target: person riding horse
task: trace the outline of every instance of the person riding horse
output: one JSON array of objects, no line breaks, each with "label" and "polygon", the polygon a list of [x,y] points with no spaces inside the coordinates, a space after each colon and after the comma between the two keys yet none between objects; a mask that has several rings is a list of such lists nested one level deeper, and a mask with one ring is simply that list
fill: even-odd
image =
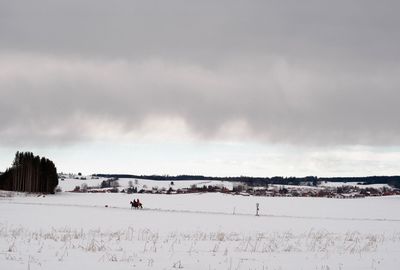
[{"label": "person riding horse", "polygon": [[142,209],[143,208],[142,203],[138,200],[140,199],[135,200],[135,198],[132,203],[132,201],[130,202],[131,206],[131,210],[133,208],[137,209],[140,208]]}]

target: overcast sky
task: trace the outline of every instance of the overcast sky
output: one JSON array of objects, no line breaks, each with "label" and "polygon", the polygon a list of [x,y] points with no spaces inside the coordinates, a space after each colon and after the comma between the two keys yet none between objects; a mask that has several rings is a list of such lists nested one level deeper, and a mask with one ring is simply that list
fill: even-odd
[{"label": "overcast sky", "polygon": [[242,1],[77,1],[0,1],[0,171],[10,166],[15,150],[30,150],[54,160],[60,171],[81,171],[86,172],[230,175],[331,175],[400,174],[400,105],[400,31],[399,1]]}]

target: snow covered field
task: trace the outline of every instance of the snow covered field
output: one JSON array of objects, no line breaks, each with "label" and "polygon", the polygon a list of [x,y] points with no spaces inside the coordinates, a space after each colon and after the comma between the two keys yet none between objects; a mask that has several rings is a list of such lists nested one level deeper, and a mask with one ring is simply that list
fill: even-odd
[{"label": "snow covered field", "polygon": [[[0,201],[0,269],[179,269],[339,269],[397,269],[400,262],[400,197],[382,197],[348,200],[317,198],[302,198],[237,196],[215,193],[171,195],[108,193],[104,194],[72,193],[63,192],[58,194],[38,197],[20,194],[9,197],[3,192]],[[128,202],[138,197],[143,203],[145,210],[131,210]],[[255,204],[260,203],[260,216],[255,216]]]},{"label": "snow covered field", "polygon": [[[152,188],[159,189],[167,189],[171,187],[174,189],[190,188],[193,185],[200,187],[206,186],[210,185],[215,186],[225,187],[232,190],[233,186],[232,182],[224,181],[193,180],[178,181],[174,181],[172,186],[170,181],[160,181],[144,179],[126,178],[118,178],[119,189],[129,188],[129,182],[139,190],[141,189],[148,190],[152,190]],[[90,176],[86,176],[87,180],[74,179],[68,178],[59,182],[59,187],[64,191],[72,191],[76,186],[80,186],[85,183],[88,187],[96,188],[100,187],[102,181],[107,180],[107,178],[90,179]]]},{"label": "snow covered field", "polygon": [[325,187],[336,187],[349,186],[361,188],[384,188],[382,187],[388,188],[392,188],[387,184],[367,184],[367,185],[357,182],[323,182],[318,186]]}]

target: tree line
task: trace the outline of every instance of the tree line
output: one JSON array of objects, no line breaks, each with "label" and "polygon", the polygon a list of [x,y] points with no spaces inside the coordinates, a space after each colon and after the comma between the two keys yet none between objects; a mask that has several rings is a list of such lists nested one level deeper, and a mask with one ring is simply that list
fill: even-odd
[{"label": "tree line", "polygon": [[170,181],[193,180],[214,180],[219,181],[242,182],[252,186],[267,186],[268,184],[293,185],[301,185],[305,183],[309,183],[315,186],[320,182],[356,182],[366,184],[387,184],[400,189],[400,176],[377,176],[355,177],[319,177],[315,176],[297,177],[283,177],[279,176],[271,177],[251,177],[247,176],[227,177],[217,177],[198,175],[179,175],[175,176],[165,175],[142,175],[120,174],[96,174],[93,176],[109,178],[128,178],[145,179],[161,181]]},{"label": "tree line", "polygon": [[58,184],[58,176],[55,164],[47,158],[36,156],[31,152],[17,152],[11,167],[7,169],[4,173],[0,175],[0,189],[13,191],[47,193],[54,193],[55,189]]}]

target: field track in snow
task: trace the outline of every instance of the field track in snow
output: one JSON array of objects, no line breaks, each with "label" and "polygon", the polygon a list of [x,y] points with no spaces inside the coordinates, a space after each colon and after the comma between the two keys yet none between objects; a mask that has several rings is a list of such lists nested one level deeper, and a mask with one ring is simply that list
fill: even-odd
[{"label": "field track in snow", "polygon": [[[0,201],[0,203],[16,204],[23,205],[47,206],[68,207],[90,208],[105,209],[117,209],[129,211],[149,211],[153,212],[174,213],[201,214],[210,215],[218,215],[241,216],[255,216],[254,214],[244,213],[233,213],[213,211],[185,210],[164,209],[158,208],[153,208],[133,209],[129,207],[113,206],[109,205],[105,206],[97,205],[70,204],[56,203],[42,203],[28,202]],[[323,216],[319,217],[315,216],[306,216],[284,215],[260,214],[256,218],[277,218],[300,219],[330,220],[345,221],[360,221],[383,222],[399,222],[400,224],[400,219],[380,218],[357,218],[335,217]]]}]

